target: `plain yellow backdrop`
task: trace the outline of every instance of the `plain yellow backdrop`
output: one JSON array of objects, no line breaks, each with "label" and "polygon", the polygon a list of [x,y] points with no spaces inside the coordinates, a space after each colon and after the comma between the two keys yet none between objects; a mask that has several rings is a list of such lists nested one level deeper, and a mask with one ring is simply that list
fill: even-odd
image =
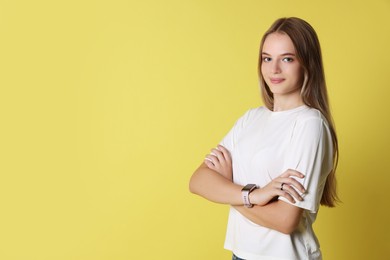
[{"label": "plain yellow backdrop", "polygon": [[235,122],[247,109],[261,105],[256,69],[259,42],[262,35],[275,19],[284,16],[298,16],[312,23],[321,41],[332,110],[340,140],[339,189],[342,202],[336,209],[321,208],[315,227],[326,260],[363,259],[384,259],[390,254],[389,205],[389,121],[390,0],[344,1],[181,0],[111,1],[10,1],[0,0],[0,260],[29,260],[194,259],[230,259],[230,252],[223,249],[228,207],[211,203],[188,192],[188,180],[211,147],[217,144]]}]

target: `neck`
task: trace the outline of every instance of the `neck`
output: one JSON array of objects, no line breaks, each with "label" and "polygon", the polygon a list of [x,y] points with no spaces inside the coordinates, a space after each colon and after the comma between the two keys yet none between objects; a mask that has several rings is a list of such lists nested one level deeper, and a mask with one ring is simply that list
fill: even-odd
[{"label": "neck", "polygon": [[288,110],[293,109],[300,106],[304,105],[304,103],[300,95],[299,96],[293,97],[284,98],[280,96],[274,96],[274,106],[273,111],[275,112]]}]

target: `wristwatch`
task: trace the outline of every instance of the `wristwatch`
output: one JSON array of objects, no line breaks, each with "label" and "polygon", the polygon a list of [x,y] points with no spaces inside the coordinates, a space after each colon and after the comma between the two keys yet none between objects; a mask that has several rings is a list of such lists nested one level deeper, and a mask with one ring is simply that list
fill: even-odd
[{"label": "wristwatch", "polygon": [[250,193],[257,188],[258,188],[256,184],[247,184],[247,185],[243,187],[241,191],[243,202],[245,207],[249,208],[253,207],[253,204],[250,203],[249,196]]}]

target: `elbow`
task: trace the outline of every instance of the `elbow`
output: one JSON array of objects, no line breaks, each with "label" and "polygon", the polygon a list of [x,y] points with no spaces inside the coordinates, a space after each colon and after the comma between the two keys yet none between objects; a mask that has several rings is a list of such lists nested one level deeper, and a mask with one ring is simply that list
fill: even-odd
[{"label": "elbow", "polygon": [[299,219],[295,219],[291,220],[291,219],[289,220],[285,219],[279,226],[276,230],[282,233],[287,235],[291,235],[293,233],[297,230],[299,223]]},{"label": "elbow", "polygon": [[289,235],[290,235],[295,232],[299,227],[300,222],[301,222],[303,211],[303,209],[298,207],[292,206],[280,201],[279,204],[285,207],[281,210],[286,213],[278,219],[278,227],[276,230],[284,234]]},{"label": "elbow", "polygon": [[193,184],[192,184],[190,180],[189,186],[189,190],[191,193],[195,193],[195,188]]},{"label": "elbow", "polygon": [[287,226],[284,226],[280,228],[279,229],[278,231],[282,233],[287,235],[291,235],[297,228],[297,226],[291,226],[285,225]]},{"label": "elbow", "polygon": [[199,172],[199,171],[202,166],[200,166],[192,175],[189,181],[189,190],[191,193],[199,195],[199,190],[201,182],[201,176]]},{"label": "elbow", "polygon": [[192,176],[189,182],[189,191],[194,194],[197,194],[197,189],[196,184],[194,180],[194,176]]},{"label": "elbow", "polygon": [[[257,224],[284,234],[290,235],[298,230],[302,217],[303,209],[289,204],[280,200],[273,202],[268,204],[264,206],[254,207],[252,214],[246,214],[246,216],[250,216],[251,221]],[[242,212],[248,212],[243,210]]]},{"label": "elbow", "polygon": [[[275,223],[272,225],[266,225],[264,226],[274,230],[284,234],[287,235],[291,235],[297,229],[298,225],[293,225],[289,223],[283,222],[279,223]],[[264,225],[264,222],[261,221],[251,220],[255,223],[259,225]]]}]

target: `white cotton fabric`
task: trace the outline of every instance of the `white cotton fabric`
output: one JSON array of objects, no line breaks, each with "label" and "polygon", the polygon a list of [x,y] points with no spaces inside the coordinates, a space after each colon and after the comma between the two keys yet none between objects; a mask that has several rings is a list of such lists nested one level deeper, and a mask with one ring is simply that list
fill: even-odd
[{"label": "white cotton fabric", "polygon": [[[278,260],[287,259],[291,260],[322,259],[318,241],[313,231],[312,226],[317,214],[326,179],[333,166],[333,149],[331,136],[327,122],[318,110],[305,106],[301,106],[290,110],[278,112],[271,111],[264,107],[255,108],[248,111],[239,119],[231,130],[220,143],[231,152],[233,163],[234,183],[242,185],[253,183],[261,187],[265,185],[288,169],[294,169],[304,174],[306,178],[298,179],[306,189],[306,193],[302,195],[304,200],[298,201],[294,205],[304,209],[298,229],[290,236],[256,224],[247,219],[232,207],[229,214],[225,244],[225,248],[232,251],[240,258],[251,260]],[[279,199],[292,204],[281,196]]]}]

